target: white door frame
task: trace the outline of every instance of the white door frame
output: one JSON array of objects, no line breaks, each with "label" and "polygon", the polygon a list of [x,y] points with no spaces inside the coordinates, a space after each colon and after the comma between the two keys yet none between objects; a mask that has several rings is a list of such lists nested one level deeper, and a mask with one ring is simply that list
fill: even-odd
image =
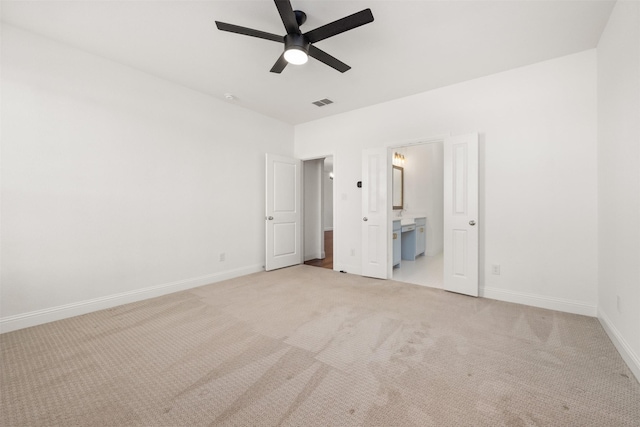
[{"label": "white door frame", "polygon": [[[302,160],[303,182],[302,186],[303,190],[303,205],[302,209],[303,213],[302,227],[303,249],[304,262],[314,259],[319,259],[323,258],[324,250],[324,220],[323,216],[324,210],[324,171],[321,169],[323,165],[323,159]],[[313,247],[309,246],[310,241],[313,241]],[[308,196],[312,196],[311,200]]]},{"label": "white door frame", "polygon": [[[339,233],[338,227],[336,227],[337,217],[337,213],[336,186],[339,179],[339,173],[336,172],[337,162],[337,157],[335,152],[300,158],[304,168],[304,162],[312,160],[323,159],[327,157],[333,157],[333,172],[334,174],[332,195],[333,203],[332,213],[333,217],[333,257],[333,270],[336,270],[337,248],[337,236]],[[304,249],[304,220],[302,226],[303,234],[303,239],[302,244]],[[303,184],[303,199],[304,197],[304,182]],[[303,219],[304,217],[304,211],[303,213]]]},{"label": "white door frame", "polygon": [[[470,264],[475,273],[475,286],[464,285],[458,286],[446,286],[446,278],[443,277],[443,285],[446,290],[465,294],[473,296],[478,296],[480,291],[479,258],[480,243],[479,236],[478,221],[479,211],[473,212],[473,221],[476,225],[471,228],[476,234],[475,238],[476,248],[475,261]],[[445,143],[445,140],[462,140],[466,137],[474,136],[478,147],[479,143],[479,133],[453,136],[449,133],[432,137],[398,142],[389,145],[390,150],[417,145],[439,142]],[[393,278],[393,262],[391,257],[388,264],[388,277]],[[446,171],[446,157],[443,159],[445,172],[445,199],[447,198],[446,189],[447,182]],[[390,207],[389,224],[390,228],[393,220],[394,220],[392,207]],[[479,204],[479,186],[475,195],[477,204]],[[473,173],[477,174],[478,182],[480,178],[479,169],[475,169]],[[445,267],[448,260],[451,263],[450,255],[447,260],[447,254],[445,254]],[[392,251],[392,242],[390,242],[388,251]],[[447,251],[452,249],[447,249],[447,243],[442,250]],[[476,166],[479,168],[479,158]],[[445,214],[445,222],[446,220],[446,212]],[[444,272],[446,275],[446,267]]]},{"label": "white door frame", "polygon": [[[424,145],[434,143],[444,143],[444,140],[450,136],[450,133],[432,136],[427,138],[414,139],[403,141],[394,142],[393,144],[388,146],[390,154],[390,158],[392,158],[391,151],[406,147]],[[393,257],[391,257],[388,263],[388,278],[393,278]],[[395,218],[393,212],[394,212],[390,204],[389,211],[389,227],[392,228],[392,224]],[[393,250],[392,246],[393,244],[391,240],[388,246],[389,246],[389,251]],[[392,180],[390,176],[388,180]]]}]

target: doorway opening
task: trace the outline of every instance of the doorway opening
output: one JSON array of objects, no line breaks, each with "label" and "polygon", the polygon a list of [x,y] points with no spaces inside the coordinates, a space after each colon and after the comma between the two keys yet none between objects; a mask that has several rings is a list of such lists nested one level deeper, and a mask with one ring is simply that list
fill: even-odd
[{"label": "doorway opening", "polygon": [[403,161],[403,170],[402,207],[392,207],[391,221],[397,226],[399,220],[401,227],[399,232],[393,230],[399,240],[411,238],[424,239],[424,251],[413,259],[408,259],[404,256],[395,256],[401,260],[392,268],[392,280],[442,289],[444,276],[444,152],[443,140],[425,142],[392,148]]},{"label": "doorway opening", "polygon": [[333,156],[327,156],[322,158],[307,160],[303,162],[304,177],[303,181],[304,195],[304,224],[303,228],[304,238],[304,264],[329,269],[334,269],[333,257],[334,251],[334,187]]}]

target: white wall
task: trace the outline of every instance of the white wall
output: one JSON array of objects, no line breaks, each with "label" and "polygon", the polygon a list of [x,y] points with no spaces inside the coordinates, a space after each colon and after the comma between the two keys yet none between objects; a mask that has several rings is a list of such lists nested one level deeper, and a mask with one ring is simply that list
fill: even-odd
[{"label": "white wall", "polygon": [[414,145],[402,149],[407,159],[404,166],[405,203],[406,217],[414,217],[426,215],[427,219],[426,234],[426,255],[431,256],[436,255],[443,251],[444,209],[444,174],[443,165],[444,151],[442,142],[435,142],[426,144]]},{"label": "white wall", "polygon": [[[264,152],[291,156],[293,152],[293,130],[291,126],[101,58],[3,24],[2,28],[2,247],[0,322],[4,331],[260,270],[264,259]],[[223,252],[227,261],[218,261]]]},{"label": "white wall", "polygon": [[323,205],[323,159],[304,160],[304,248],[304,260],[319,259],[323,258],[323,234],[322,229]]},{"label": "white wall", "polygon": [[333,179],[330,178],[330,174],[333,170],[332,166],[333,162],[331,162],[331,167],[326,168],[326,162],[323,174],[323,184],[324,182],[323,190],[324,194],[323,203],[323,207],[324,231],[333,230]]},{"label": "white wall", "polygon": [[640,4],[636,2],[618,1],[598,45],[598,178],[599,200],[598,208],[599,264],[598,279],[599,283],[598,316],[637,378],[640,378]]},{"label": "white wall", "polygon": [[[591,50],[439,89],[296,126],[295,131],[295,155],[304,158],[334,150],[338,216],[333,220],[340,232],[334,262],[336,269],[358,274],[361,270],[360,238],[361,192],[355,185],[361,178],[361,150],[366,147],[396,145],[403,141],[424,139],[446,133],[459,134],[480,131],[480,282],[482,295],[490,297],[592,315],[596,313],[597,286],[596,95],[596,51]],[[501,264],[502,276],[490,275],[490,264]]]}]

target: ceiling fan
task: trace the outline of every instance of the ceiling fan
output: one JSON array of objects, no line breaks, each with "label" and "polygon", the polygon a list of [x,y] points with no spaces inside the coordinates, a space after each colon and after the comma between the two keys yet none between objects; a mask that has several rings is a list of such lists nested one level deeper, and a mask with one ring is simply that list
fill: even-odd
[{"label": "ceiling fan", "polygon": [[236,25],[215,21],[218,29],[224,31],[260,38],[277,42],[284,43],[284,51],[270,71],[276,73],[281,73],[288,63],[299,65],[307,62],[308,55],[343,73],[352,68],[312,44],[371,22],[374,20],[371,10],[366,9],[302,34],[299,27],[306,21],[306,14],[298,9],[294,11],[289,0],[274,0],[287,33],[285,36],[278,35]]}]

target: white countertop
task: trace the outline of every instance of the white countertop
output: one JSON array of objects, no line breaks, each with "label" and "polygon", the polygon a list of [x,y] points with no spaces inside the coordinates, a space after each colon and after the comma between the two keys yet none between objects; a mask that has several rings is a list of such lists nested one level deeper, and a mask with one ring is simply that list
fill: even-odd
[{"label": "white countertop", "polygon": [[401,221],[401,225],[408,225],[415,224],[415,219],[418,218],[426,218],[426,215],[422,215],[418,214],[416,215],[410,215],[399,217],[395,217],[394,216],[393,221]]}]

